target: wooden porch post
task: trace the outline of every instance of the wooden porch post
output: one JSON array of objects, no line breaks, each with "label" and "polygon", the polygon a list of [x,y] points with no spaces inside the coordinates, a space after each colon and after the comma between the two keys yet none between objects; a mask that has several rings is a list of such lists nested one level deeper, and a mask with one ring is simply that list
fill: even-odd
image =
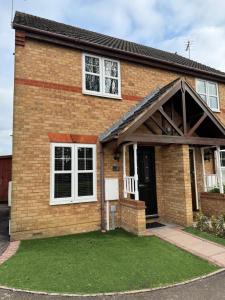
[{"label": "wooden porch post", "polygon": [[204,148],[201,148],[201,153],[202,161],[203,175],[204,187],[204,191],[207,192],[206,179],[205,170],[204,155]]},{"label": "wooden porch post", "polygon": [[134,159],[134,172],[135,188],[135,200],[139,200],[139,196],[138,183],[138,178],[137,163],[137,143],[135,143],[134,145],[133,143]]},{"label": "wooden porch post", "polygon": [[218,146],[216,147],[217,151],[216,150],[217,154],[217,173],[219,184],[220,193],[224,193],[223,185],[222,180],[221,164],[220,153],[220,147]]},{"label": "wooden porch post", "polygon": [[126,179],[125,181],[126,177],[126,147],[127,146],[123,145],[123,173],[124,189],[124,198],[127,198],[127,194],[126,189],[127,191],[126,186]]}]

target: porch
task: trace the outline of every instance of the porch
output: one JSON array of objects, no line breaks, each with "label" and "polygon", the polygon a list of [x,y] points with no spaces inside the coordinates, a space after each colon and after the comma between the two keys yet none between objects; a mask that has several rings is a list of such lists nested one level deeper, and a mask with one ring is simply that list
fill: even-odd
[{"label": "porch", "polygon": [[[225,145],[225,130],[223,126],[200,97],[184,79],[177,79],[166,86],[155,90],[147,96],[122,118],[102,135],[100,140],[104,149],[113,149],[114,155],[118,161],[118,170],[122,168],[122,178],[123,184],[121,197],[123,206],[126,200],[130,203],[143,202],[142,213],[138,212],[139,217],[135,222],[141,224],[137,234],[141,233],[146,227],[146,217],[159,217],[163,220],[184,226],[192,225],[194,211],[199,209],[199,193],[217,187],[222,194],[223,190],[223,161],[220,147]],[[213,158],[208,159],[208,148],[213,154]],[[134,214],[130,211],[125,214],[127,219],[129,214]],[[120,215],[121,224],[123,223],[122,216]],[[132,205],[134,211],[136,205]],[[141,205],[137,205],[139,211]],[[134,221],[130,220],[131,226]]]}]

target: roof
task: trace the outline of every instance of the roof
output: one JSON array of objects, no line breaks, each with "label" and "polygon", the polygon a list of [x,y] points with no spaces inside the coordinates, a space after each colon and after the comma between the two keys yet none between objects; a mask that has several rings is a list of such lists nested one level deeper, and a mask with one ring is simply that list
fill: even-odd
[{"label": "roof", "polygon": [[91,45],[94,47],[101,47],[116,52],[124,53],[138,57],[149,61],[153,61],[175,66],[181,68],[218,76],[225,79],[225,73],[195,61],[186,58],[180,55],[164,51],[140,44],[106,35],[57,22],[17,11],[13,21],[13,28],[34,32],[41,34],[50,35],[60,38],[66,38],[76,43],[81,43]]},{"label": "roof", "polygon": [[145,97],[136,105],[121,118],[108,129],[103,133],[100,136],[100,141],[103,142],[107,141],[112,139],[118,135],[134,120],[145,110],[151,106],[152,106],[154,102],[156,102],[159,98],[161,96],[174,86],[176,82],[180,80],[180,78],[177,78],[177,79],[173,81],[161,88],[157,88],[152,92]]}]

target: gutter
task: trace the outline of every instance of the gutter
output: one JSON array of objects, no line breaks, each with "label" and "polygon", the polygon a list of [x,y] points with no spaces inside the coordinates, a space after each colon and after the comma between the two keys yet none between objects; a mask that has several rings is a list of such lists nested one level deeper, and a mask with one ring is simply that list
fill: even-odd
[{"label": "gutter", "polygon": [[[175,71],[180,71],[180,73],[186,73],[193,72],[197,75],[198,74],[203,74],[211,78],[215,81],[215,78],[219,79],[220,81],[225,83],[225,75],[217,74],[209,71],[201,70],[191,67],[172,62],[169,62],[161,59],[155,58],[151,58],[145,55],[128,52],[124,50],[116,49],[90,42],[81,40],[77,38],[65,36],[66,35],[51,32],[47,32],[47,31],[35,28],[32,28],[28,26],[15,23],[13,23],[13,28],[23,30],[27,32],[35,33],[53,38],[57,38],[61,40],[72,42],[73,47],[77,48],[75,44],[82,46],[88,46],[95,49],[92,50],[94,53],[96,48],[101,50],[110,51],[114,53],[119,53],[117,54],[126,55],[124,59],[129,60],[134,62],[139,59],[143,60],[146,64],[160,64],[162,69],[167,69]],[[36,37],[31,35],[30,37],[34,38]],[[56,39],[54,42],[57,43]],[[69,46],[68,44],[65,46]]]}]

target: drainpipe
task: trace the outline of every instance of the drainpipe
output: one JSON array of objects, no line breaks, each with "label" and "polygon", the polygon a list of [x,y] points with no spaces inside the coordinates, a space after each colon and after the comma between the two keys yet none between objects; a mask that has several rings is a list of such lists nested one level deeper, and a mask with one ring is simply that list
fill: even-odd
[{"label": "drainpipe", "polygon": [[105,217],[105,186],[104,169],[104,151],[103,144],[100,142],[100,177],[101,195],[101,230],[102,232],[106,232]]}]

